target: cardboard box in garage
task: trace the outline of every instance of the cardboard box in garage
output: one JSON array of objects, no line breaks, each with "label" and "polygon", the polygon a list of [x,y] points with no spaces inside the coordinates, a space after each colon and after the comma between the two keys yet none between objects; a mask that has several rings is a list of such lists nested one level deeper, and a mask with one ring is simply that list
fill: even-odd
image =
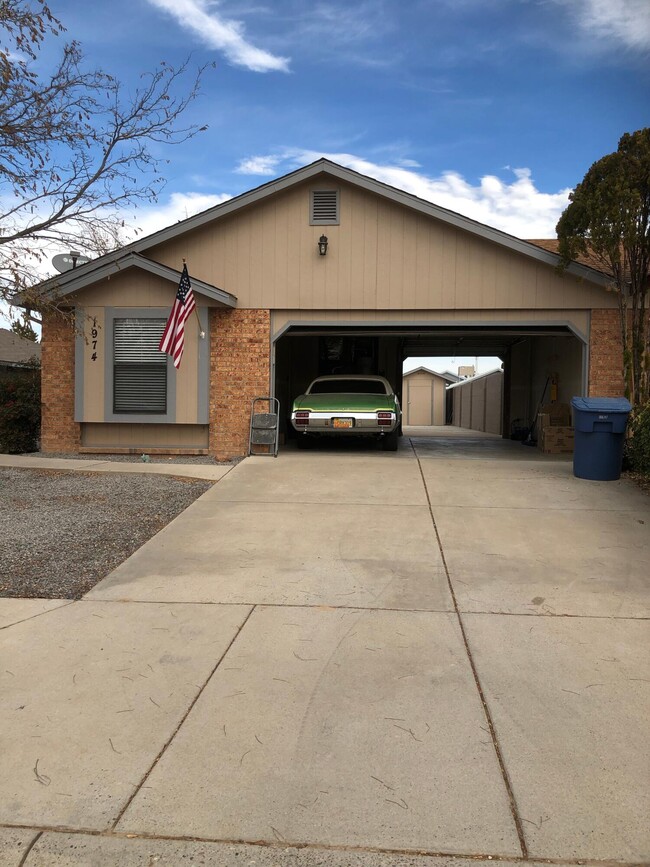
[{"label": "cardboard box in garage", "polygon": [[574,449],[574,431],[571,425],[571,409],[568,404],[556,403],[542,406],[538,418],[537,426],[538,446],[543,453],[550,454],[572,453]]},{"label": "cardboard box in garage", "polygon": [[542,405],[540,409],[540,417],[544,417],[545,422],[544,426],[571,426],[572,422],[572,416],[570,404],[560,403]]},{"label": "cardboard box in garage", "polygon": [[573,453],[574,448],[574,429],[570,426],[548,425],[545,427],[540,427],[538,434],[538,446],[544,454],[549,454]]}]

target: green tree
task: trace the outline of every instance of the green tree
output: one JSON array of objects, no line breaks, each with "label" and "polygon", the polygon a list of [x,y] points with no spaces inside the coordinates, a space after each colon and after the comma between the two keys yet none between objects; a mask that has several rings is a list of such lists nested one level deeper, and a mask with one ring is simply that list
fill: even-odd
[{"label": "green tree", "polygon": [[19,291],[29,300],[29,289],[43,278],[43,265],[54,254],[74,249],[93,258],[120,245],[125,207],[155,199],[164,183],[158,144],[183,142],[207,127],[180,124],[180,118],[197,95],[204,67],[192,74],[187,62],[176,68],[164,62],[141,78],[139,87],[128,95],[117,78],[102,70],[87,67],[80,45],[74,41],[62,45],[58,61],[49,69],[42,50],[48,40],[57,40],[65,29],[43,0],[0,0],[0,299],[10,303],[13,295]]},{"label": "green tree", "polygon": [[570,196],[571,203],[564,211],[557,225],[560,255],[564,266],[581,254],[596,258],[602,270],[611,274],[611,290],[617,294],[623,351],[623,371],[627,396],[636,408],[650,401],[650,362],[648,297],[650,281],[650,127],[622,135],[617,151],[595,162]]},{"label": "green tree", "polygon": [[29,320],[25,317],[21,319],[16,319],[12,321],[10,330],[18,336],[31,341],[36,342],[38,341],[38,337]]}]

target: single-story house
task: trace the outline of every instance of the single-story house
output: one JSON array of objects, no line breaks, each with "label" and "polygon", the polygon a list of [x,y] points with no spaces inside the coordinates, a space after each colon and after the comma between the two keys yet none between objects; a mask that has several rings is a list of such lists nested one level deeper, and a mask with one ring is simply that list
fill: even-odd
[{"label": "single-story house", "polygon": [[[315,376],[333,372],[371,372],[384,375],[401,391],[403,359],[416,356],[491,355],[503,359],[503,431],[506,436],[512,419],[530,416],[550,368],[557,375],[558,399],[567,403],[573,395],[615,395],[623,393],[616,296],[606,291],[607,275],[578,262],[559,273],[556,253],[477,222],[324,159],[318,161],[40,284],[41,293],[75,315],[76,327],[66,318],[46,314],[42,332],[43,410],[42,443],[43,451],[208,453],[222,460],[247,453],[251,399],[270,394],[279,398],[285,435],[292,436],[286,421],[292,401]],[[179,371],[157,348],[186,259],[199,314],[187,322],[185,354]]]},{"label": "single-story house", "polygon": [[32,368],[39,363],[41,354],[41,345],[23,337],[8,329],[0,328],[0,374],[14,374],[23,370]]},{"label": "single-story house", "polygon": [[414,426],[438,426],[448,424],[451,420],[448,413],[447,386],[458,381],[459,377],[446,372],[439,373],[424,366],[421,366],[404,374],[402,382],[402,404],[403,424]]}]

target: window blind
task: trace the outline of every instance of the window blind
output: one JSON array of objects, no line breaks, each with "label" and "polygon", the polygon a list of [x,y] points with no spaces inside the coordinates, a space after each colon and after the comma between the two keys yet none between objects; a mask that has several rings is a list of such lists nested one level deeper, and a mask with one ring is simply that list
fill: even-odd
[{"label": "window blind", "polygon": [[114,374],[113,409],[115,413],[165,414],[167,410],[167,356],[160,352],[158,348],[166,323],[166,319],[140,318],[122,318],[114,320],[113,344],[114,348]]}]

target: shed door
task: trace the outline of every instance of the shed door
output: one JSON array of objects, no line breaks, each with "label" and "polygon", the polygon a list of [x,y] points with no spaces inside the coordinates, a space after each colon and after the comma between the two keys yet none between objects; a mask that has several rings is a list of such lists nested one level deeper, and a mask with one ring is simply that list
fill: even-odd
[{"label": "shed door", "polygon": [[414,383],[408,382],[407,398],[406,425],[430,425],[433,423],[432,414],[432,387],[431,383]]}]

